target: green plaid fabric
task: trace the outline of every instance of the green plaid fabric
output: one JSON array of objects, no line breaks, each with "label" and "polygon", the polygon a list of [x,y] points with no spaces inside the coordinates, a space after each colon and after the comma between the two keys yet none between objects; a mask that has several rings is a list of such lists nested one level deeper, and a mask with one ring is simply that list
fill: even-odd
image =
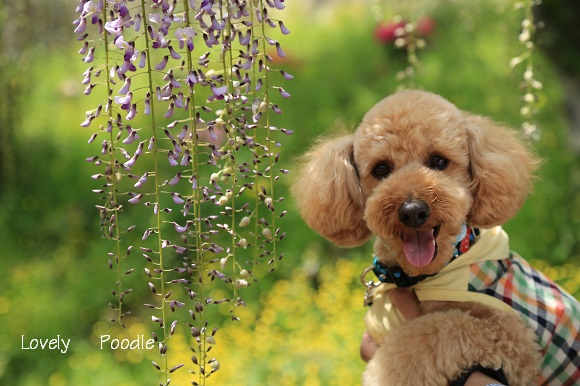
[{"label": "green plaid fabric", "polygon": [[494,297],[509,305],[520,314],[531,329],[535,331],[544,357],[541,373],[536,381],[536,385],[563,385],[570,386],[580,384],[580,305],[578,301],[515,253],[511,253],[508,259],[497,261],[487,261],[471,265],[469,291],[483,293]]}]

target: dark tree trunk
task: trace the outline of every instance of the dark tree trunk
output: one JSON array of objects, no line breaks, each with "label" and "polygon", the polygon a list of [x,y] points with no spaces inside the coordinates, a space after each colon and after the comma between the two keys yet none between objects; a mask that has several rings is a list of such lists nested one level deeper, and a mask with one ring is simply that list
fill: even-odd
[{"label": "dark tree trunk", "polygon": [[577,20],[580,16],[580,1],[574,0],[544,0],[534,8],[536,21],[541,24],[537,34],[538,40],[538,46],[545,51],[557,70],[565,93],[565,104],[569,127],[570,145],[575,153],[580,154],[580,24]]}]

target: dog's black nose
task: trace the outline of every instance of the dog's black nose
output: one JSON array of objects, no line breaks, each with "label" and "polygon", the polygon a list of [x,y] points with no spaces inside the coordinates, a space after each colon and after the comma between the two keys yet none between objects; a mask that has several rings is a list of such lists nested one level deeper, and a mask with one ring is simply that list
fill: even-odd
[{"label": "dog's black nose", "polygon": [[429,217],[430,213],[429,207],[424,201],[416,199],[409,199],[401,204],[398,210],[399,220],[404,224],[409,227],[417,228],[425,223]]}]

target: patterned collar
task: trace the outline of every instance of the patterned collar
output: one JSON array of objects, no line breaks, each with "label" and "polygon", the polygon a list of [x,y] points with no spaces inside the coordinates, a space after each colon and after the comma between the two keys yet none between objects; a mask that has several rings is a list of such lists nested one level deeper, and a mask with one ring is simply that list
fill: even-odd
[{"label": "patterned collar", "polygon": [[475,243],[476,239],[480,234],[480,230],[477,228],[470,227],[463,225],[461,234],[457,238],[457,242],[455,246],[453,257],[450,262],[459,256],[467,252],[471,246]]},{"label": "patterned collar", "polygon": [[[429,277],[436,275],[436,274],[427,275],[409,276],[406,274],[400,266],[387,267],[382,264],[377,257],[375,257],[372,266],[366,269],[361,277],[363,284],[364,284],[364,277],[368,272],[372,271],[381,283],[390,283],[394,284],[398,287],[408,288],[413,286]],[[475,243],[477,237],[480,233],[478,228],[474,228],[463,225],[462,230],[456,241],[453,256],[449,263],[468,251],[471,246]]]}]

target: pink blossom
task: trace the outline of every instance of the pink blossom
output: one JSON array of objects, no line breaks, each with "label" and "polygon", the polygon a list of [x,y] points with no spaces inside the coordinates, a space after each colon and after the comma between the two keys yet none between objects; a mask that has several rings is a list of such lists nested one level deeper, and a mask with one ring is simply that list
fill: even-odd
[{"label": "pink blossom", "polygon": [[419,35],[420,36],[425,37],[429,35],[434,31],[436,27],[436,23],[435,20],[429,17],[424,17],[420,19],[419,19],[417,23],[417,31]]},{"label": "pink blossom", "polygon": [[407,23],[406,21],[400,21],[398,22],[383,22],[377,25],[375,29],[375,37],[379,42],[386,43],[391,43],[395,41],[398,37],[396,31],[402,28],[404,28]]}]

